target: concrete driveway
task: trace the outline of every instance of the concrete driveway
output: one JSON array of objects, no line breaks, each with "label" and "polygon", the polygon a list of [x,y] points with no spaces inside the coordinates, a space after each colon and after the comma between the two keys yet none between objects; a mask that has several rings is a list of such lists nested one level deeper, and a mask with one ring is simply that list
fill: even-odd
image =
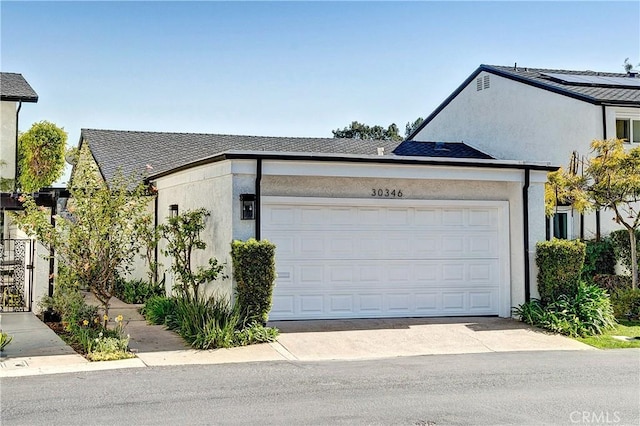
[{"label": "concrete driveway", "polygon": [[171,365],[237,363],[244,362],[296,360],[307,361],[352,360],[440,354],[454,354],[494,352],[553,350],[594,350],[594,348],[563,336],[546,333],[514,320],[491,317],[462,318],[326,320],[318,321],[281,321],[268,324],[279,328],[281,332],[277,342],[228,349],[198,350],[187,348],[180,337],[161,326],[153,326],[136,317],[131,308],[114,308],[112,312],[122,314],[126,319],[126,329],[131,335],[130,347],[137,352],[137,358],[117,361],[89,362],[70,348],[52,331],[30,312],[4,314],[0,316],[0,328],[14,337],[14,341],[0,355],[0,377],[4,377],[124,368]]},{"label": "concrete driveway", "polygon": [[429,318],[303,321],[279,321],[268,324],[280,329],[281,333],[277,343],[272,345],[287,359],[309,361],[339,359],[364,359],[437,354],[451,354],[495,352],[552,350],[593,350],[594,348],[569,338],[541,331],[515,320],[492,317],[465,317],[461,318]]}]

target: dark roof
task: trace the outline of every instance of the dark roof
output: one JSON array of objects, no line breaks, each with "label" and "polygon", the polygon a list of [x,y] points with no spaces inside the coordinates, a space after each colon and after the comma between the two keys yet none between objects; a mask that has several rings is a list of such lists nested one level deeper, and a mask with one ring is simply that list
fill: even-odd
[{"label": "dark roof", "polygon": [[392,153],[402,156],[446,157],[476,159],[494,159],[493,157],[461,142],[425,142],[408,140],[401,143]]},{"label": "dark roof", "polygon": [[377,147],[383,147],[386,155],[390,155],[400,142],[394,141],[327,138],[274,137],[187,133],[176,133],[106,130],[82,129],[80,140],[88,142],[92,153],[105,179],[110,180],[119,167],[126,176],[132,173],[145,173],[146,166],[150,165],[153,169],[147,172],[155,175],[231,151],[273,152],[362,155],[377,155]]},{"label": "dark roof", "polygon": [[483,71],[539,88],[545,90],[597,105],[614,105],[640,107],[640,87],[633,88],[629,87],[609,87],[593,86],[560,82],[542,74],[555,74],[588,75],[592,76],[633,78],[624,73],[612,73],[589,71],[582,71],[503,66],[486,65],[482,64],[450,95],[439,105],[407,139],[412,139]]},{"label": "dark roof", "polygon": [[21,74],[0,72],[0,100],[6,101],[38,102],[38,95]]},{"label": "dark roof", "polygon": [[612,77],[640,80],[636,77],[629,77],[624,73],[613,73],[590,71],[559,70],[501,66],[482,65],[483,70],[512,79],[536,86],[544,89],[580,99],[592,103],[599,104],[603,103],[640,105],[640,86],[634,88],[630,87],[609,87],[593,86],[556,81],[545,74],[585,75],[589,76]]},{"label": "dark roof", "polygon": [[[141,173],[153,178],[164,176],[177,171],[225,159],[285,159],[305,161],[334,161],[421,164],[425,165],[494,167],[553,171],[558,168],[544,164],[515,162],[494,160],[489,156],[462,143],[444,143],[444,147],[450,151],[437,151],[437,143],[407,141],[400,143],[394,141],[329,138],[271,137],[210,134],[150,132],[82,129],[80,143],[87,142],[104,178],[109,182],[120,167],[124,174]],[[378,155],[378,148],[384,148],[384,155]],[[146,170],[148,165],[152,166],[152,170]]]}]

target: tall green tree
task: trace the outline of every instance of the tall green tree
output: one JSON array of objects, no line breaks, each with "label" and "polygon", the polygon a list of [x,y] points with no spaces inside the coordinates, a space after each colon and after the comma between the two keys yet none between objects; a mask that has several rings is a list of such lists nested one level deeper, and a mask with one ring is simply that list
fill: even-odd
[{"label": "tall green tree", "polygon": [[378,125],[370,126],[354,121],[349,126],[339,129],[332,130],[333,138],[343,138],[367,140],[383,140],[400,141],[404,138],[399,134],[399,129],[395,123],[390,124],[387,128]]},{"label": "tall green tree", "polygon": [[54,248],[59,258],[66,266],[71,278],[80,287],[87,287],[100,302],[107,316],[110,301],[114,294],[116,278],[119,272],[126,273],[131,269],[134,259],[140,248],[139,229],[137,225],[145,214],[150,198],[140,176],[125,177],[118,171],[108,186],[102,179],[94,166],[87,145],[78,153],[78,161],[69,190],[71,198],[68,203],[68,214],[58,216],[55,226],[51,224],[48,210],[37,205],[31,195],[22,198],[25,211],[15,215],[17,224],[29,234],[37,236],[40,240]]},{"label": "tall green tree", "polygon": [[418,117],[415,121],[411,122],[407,122],[405,128],[405,138],[407,138],[424,122],[424,118],[420,117]]},{"label": "tall green tree", "polygon": [[67,134],[63,129],[48,121],[41,121],[33,124],[29,130],[21,134],[18,139],[18,188],[23,192],[31,193],[50,185],[62,176],[65,165],[65,157]]},{"label": "tall green tree", "polygon": [[638,269],[636,235],[636,231],[640,226],[640,215],[638,209],[638,203],[640,199],[640,146],[626,151],[623,141],[618,138],[608,140],[594,140],[591,145],[593,156],[585,161],[583,175],[575,174],[562,169],[549,174],[546,192],[547,213],[552,213],[554,206],[560,203],[569,203],[580,212],[602,208],[613,211],[615,222],[627,230],[630,239],[631,249],[632,286],[637,289],[638,283]]}]

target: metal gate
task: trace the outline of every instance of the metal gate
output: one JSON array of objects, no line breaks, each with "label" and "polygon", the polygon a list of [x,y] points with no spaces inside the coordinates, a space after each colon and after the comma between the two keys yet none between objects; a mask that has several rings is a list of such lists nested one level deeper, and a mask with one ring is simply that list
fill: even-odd
[{"label": "metal gate", "polygon": [[0,294],[1,300],[0,307],[0,311],[9,312],[22,312],[31,310],[31,304],[33,288],[33,279],[34,245],[32,240],[28,239],[9,239],[7,240],[0,240]]}]

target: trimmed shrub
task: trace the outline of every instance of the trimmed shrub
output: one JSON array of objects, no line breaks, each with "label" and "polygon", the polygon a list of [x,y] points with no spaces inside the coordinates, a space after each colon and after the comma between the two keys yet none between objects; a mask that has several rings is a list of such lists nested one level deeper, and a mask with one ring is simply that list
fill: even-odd
[{"label": "trimmed shrub", "polygon": [[[631,245],[628,231],[625,228],[611,232],[609,235],[616,258],[628,271],[631,271]],[[636,236],[637,253],[640,253],[640,230],[635,230]],[[638,262],[640,266],[640,257],[639,255]]]},{"label": "trimmed shrub", "polygon": [[513,313],[523,322],[554,332],[574,337],[584,337],[601,334],[615,325],[614,312],[607,293],[602,289],[594,285],[579,283],[574,296],[561,295],[555,300],[547,304],[535,299],[514,309]]},{"label": "trimmed shrub", "polygon": [[640,289],[633,289],[629,287],[627,288],[619,288],[611,293],[611,301],[615,317],[619,319],[635,320],[640,319]]},{"label": "trimmed shrub", "polygon": [[604,238],[599,241],[593,240],[585,241],[586,246],[585,259],[581,274],[583,280],[591,283],[596,275],[603,274],[614,274],[616,261],[613,246],[609,238]]},{"label": "trimmed shrub", "polygon": [[233,240],[231,253],[233,264],[234,275],[237,285],[236,289],[238,301],[241,309],[247,313],[247,322],[256,321],[265,325],[268,319],[268,314],[271,308],[273,290],[275,278],[275,244],[265,240],[258,241],[252,238],[245,242]]},{"label": "trimmed shrub", "polygon": [[563,295],[572,297],[576,294],[582,268],[584,263],[586,247],[584,243],[577,240],[573,241],[554,239],[551,241],[538,242],[536,246],[536,263],[539,269],[538,278],[538,288],[542,302],[547,303],[557,299]]}]

